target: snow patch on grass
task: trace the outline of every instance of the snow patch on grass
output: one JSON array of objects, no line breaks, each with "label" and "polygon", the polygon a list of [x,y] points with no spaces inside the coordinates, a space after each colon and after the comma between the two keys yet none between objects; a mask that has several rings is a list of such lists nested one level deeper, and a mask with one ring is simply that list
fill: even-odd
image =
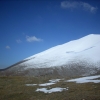
[{"label": "snow patch on grass", "polygon": [[48,86],[58,83],[56,82],[61,82],[59,81],[64,79],[52,79],[51,81],[50,79],[48,83],[38,84],[26,84],[26,86],[37,86],[35,85],[44,86]]},{"label": "snow patch on grass", "polygon": [[38,84],[26,84],[26,86],[36,86]]},{"label": "snow patch on grass", "polygon": [[67,81],[65,82],[70,82],[83,83],[93,82],[94,83],[100,83],[100,80],[95,80],[93,79],[100,78],[100,75],[95,75],[97,76],[91,76],[79,78],[73,79]]},{"label": "snow patch on grass", "polygon": [[39,86],[49,86],[57,83],[45,83],[43,84],[39,84]]},{"label": "snow patch on grass", "polygon": [[68,90],[68,88],[63,88],[58,87],[54,88],[48,90],[47,88],[37,88],[36,92],[37,92],[40,91],[38,92],[50,93],[57,92],[61,92],[65,90]]},{"label": "snow patch on grass", "polygon": [[54,83],[61,82],[59,81],[64,79],[62,79],[53,79],[51,80],[48,81]]}]

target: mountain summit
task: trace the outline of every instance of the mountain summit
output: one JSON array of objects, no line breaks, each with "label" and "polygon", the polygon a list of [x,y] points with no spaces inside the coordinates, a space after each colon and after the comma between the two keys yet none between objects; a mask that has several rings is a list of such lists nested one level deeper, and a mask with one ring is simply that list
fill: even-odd
[{"label": "mountain summit", "polygon": [[100,35],[95,34],[92,34],[88,35],[79,39],[68,42],[64,44],[53,47],[47,50],[40,53],[34,55],[23,60],[22,61],[15,64],[5,69],[5,70],[1,72],[6,75],[29,75],[33,76],[50,75],[70,76],[75,76],[86,75],[95,74],[99,72],[100,70]]}]

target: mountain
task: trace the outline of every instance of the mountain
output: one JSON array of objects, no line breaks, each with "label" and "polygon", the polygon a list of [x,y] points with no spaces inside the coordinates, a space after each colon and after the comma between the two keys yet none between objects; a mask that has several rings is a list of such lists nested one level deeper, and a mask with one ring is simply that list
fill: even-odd
[{"label": "mountain", "polygon": [[64,44],[53,47],[47,50],[40,53],[36,54],[21,61],[3,70],[1,73],[5,75],[17,75],[34,76],[42,76],[46,75],[67,76],[83,76],[92,74],[96,74],[100,72],[100,35],[98,34],[92,34],[88,35],[79,39],[68,42]]}]

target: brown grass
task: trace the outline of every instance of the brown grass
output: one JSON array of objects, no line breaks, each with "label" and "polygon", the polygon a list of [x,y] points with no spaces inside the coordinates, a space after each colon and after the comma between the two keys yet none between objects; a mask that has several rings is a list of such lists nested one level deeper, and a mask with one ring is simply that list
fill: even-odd
[{"label": "brown grass", "polygon": [[51,89],[53,87],[62,87],[64,88],[69,87],[69,90],[67,91],[52,93],[48,94],[48,93],[46,94],[42,92],[35,92],[35,90],[40,86],[25,86],[25,84],[32,84],[30,83],[35,84],[36,82],[36,84],[48,82],[49,78],[43,78],[37,77],[39,78],[33,77],[19,77],[13,76],[15,77],[0,77],[0,100],[100,100],[100,83],[88,83],[80,84],[65,82],[58,82],[58,83],[51,86],[50,85]]}]

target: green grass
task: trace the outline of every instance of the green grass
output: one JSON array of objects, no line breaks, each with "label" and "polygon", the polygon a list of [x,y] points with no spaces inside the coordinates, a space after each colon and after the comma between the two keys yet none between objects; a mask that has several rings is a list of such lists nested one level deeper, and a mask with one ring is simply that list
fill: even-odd
[{"label": "green grass", "polygon": [[50,85],[51,89],[53,87],[62,87],[64,88],[69,87],[69,90],[67,91],[52,93],[48,94],[48,93],[46,94],[42,92],[35,92],[35,90],[40,86],[25,86],[25,84],[36,84],[48,82],[48,80],[51,78],[37,77],[39,78],[33,77],[20,77],[14,76],[12,77],[0,77],[0,100],[100,100],[100,83],[90,83],[78,84],[71,82],[73,83],[65,82],[58,82],[58,83],[51,86]]}]

